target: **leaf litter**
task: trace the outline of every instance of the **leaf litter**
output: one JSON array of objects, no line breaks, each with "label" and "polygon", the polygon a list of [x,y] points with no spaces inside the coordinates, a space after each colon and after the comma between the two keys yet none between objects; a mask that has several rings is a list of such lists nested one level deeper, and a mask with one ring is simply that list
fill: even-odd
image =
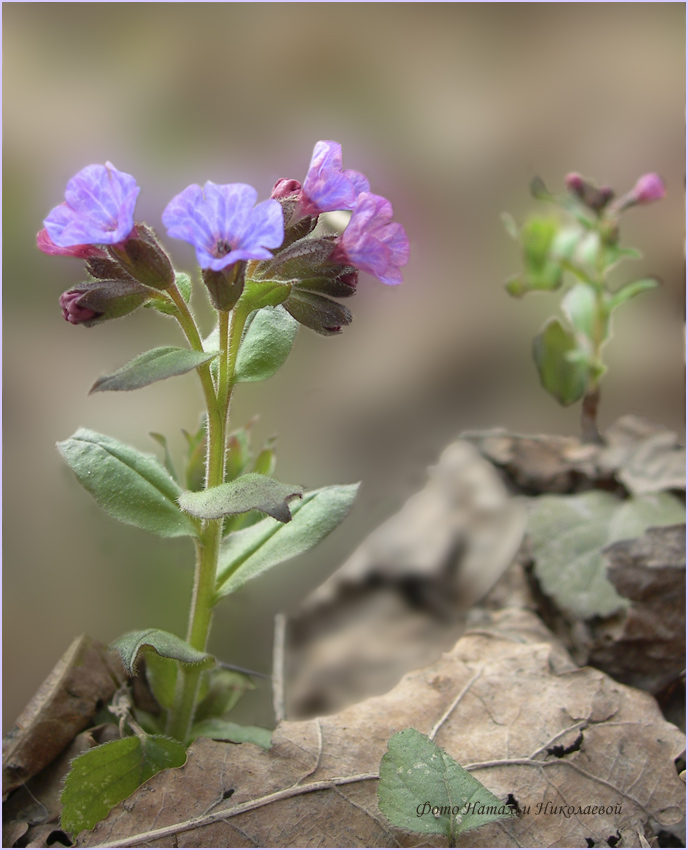
[{"label": "leaf litter", "polygon": [[[502,800],[515,800],[523,814],[465,834],[465,846],[490,847],[537,846],[583,846],[619,834],[619,846],[638,846],[650,817],[665,826],[681,821],[686,789],[673,764],[684,748],[683,735],[664,720],[652,696],[617,683],[593,668],[577,668],[534,614],[514,608],[492,615],[489,623],[464,635],[454,648],[429,667],[409,674],[388,694],[366,700],[329,717],[280,723],[273,737],[273,748],[266,752],[250,744],[230,745],[201,739],[189,749],[186,766],[157,775],[111,812],[92,832],[81,833],[78,846],[184,846],[191,847],[302,846],[416,846],[417,837],[391,826],[378,810],[376,799],[379,764],[392,734],[410,727],[427,734],[435,730],[435,742]],[[573,807],[571,816],[544,814],[546,807]],[[441,846],[442,839],[433,835],[426,846]],[[592,806],[604,807],[604,814],[590,814]]]}]

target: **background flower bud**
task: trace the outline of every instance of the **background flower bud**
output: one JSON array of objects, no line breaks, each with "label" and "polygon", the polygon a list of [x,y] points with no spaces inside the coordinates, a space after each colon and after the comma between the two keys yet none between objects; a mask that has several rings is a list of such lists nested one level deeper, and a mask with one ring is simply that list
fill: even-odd
[{"label": "background flower bud", "polygon": [[636,183],[631,193],[635,200],[635,203],[642,204],[664,199],[666,192],[665,185],[660,177],[654,173],[650,173],[640,177]]},{"label": "background flower bud", "polygon": [[65,320],[75,325],[87,323],[98,317],[98,313],[90,308],[81,306],[79,302],[85,293],[77,290],[69,290],[61,295],[59,301],[63,314]]}]

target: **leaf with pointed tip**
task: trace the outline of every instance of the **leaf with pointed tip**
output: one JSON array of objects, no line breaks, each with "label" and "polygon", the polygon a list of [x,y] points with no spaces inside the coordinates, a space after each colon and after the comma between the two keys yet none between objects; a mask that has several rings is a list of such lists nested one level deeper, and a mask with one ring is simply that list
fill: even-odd
[{"label": "leaf with pointed tip", "polygon": [[608,299],[608,306],[610,311],[615,309],[623,303],[643,292],[655,288],[660,285],[658,280],[651,278],[647,278],[634,281],[623,286],[611,295]]},{"label": "leaf with pointed tip", "polygon": [[311,549],[339,525],[347,516],[355,499],[359,484],[331,486],[307,493],[292,509],[292,520],[287,526],[267,517],[250,527],[232,534],[222,543],[218,565],[217,584],[217,598],[234,593],[249,582],[276,566]]},{"label": "leaf with pointed tip", "polygon": [[74,837],[84,829],[91,829],[110,812],[115,805],[128,797],[150,778],[164,769],[180,767],[186,762],[186,749],[181,743],[162,736],[144,736],[129,737],[109,742],[91,749],[75,759],[67,776],[61,798],[62,807],[61,822],[62,828]]},{"label": "leaf with pointed tip", "polygon": [[197,536],[196,524],[178,508],[176,501],[182,491],[155,456],[141,452],[112,438],[81,427],[73,436],[57,444],[58,449],[82,485],[105,511],[120,521],[157,534],[162,537]]},{"label": "leaf with pointed tip", "polygon": [[192,741],[199,737],[204,737],[216,740],[229,741],[235,743],[254,743],[267,751],[272,747],[272,732],[265,728],[253,726],[244,726],[230,721],[214,718],[195,723],[192,728],[190,737]]},{"label": "leaf with pointed tip", "polygon": [[268,514],[283,523],[290,522],[292,517],[288,504],[289,499],[302,496],[303,488],[297,485],[289,485],[256,473],[247,473],[230,482],[201,491],[186,491],[179,496],[179,506],[185,511],[198,518],[205,519],[217,519],[224,516],[243,513],[255,509]]},{"label": "leaf with pointed tip", "polygon": [[240,346],[237,361],[235,374],[237,382],[252,382],[265,380],[273,375],[283,365],[292,349],[298,328],[298,322],[294,319],[280,306],[262,308],[251,317]]},{"label": "leaf with pointed tip", "polygon": [[255,690],[256,686],[247,674],[221,667],[217,667],[207,672],[208,682],[208,692],[198,704],[194,715],[196,723],[214,718],[219,718],[228,713],[236,706],[246,692],[250,690]]},{"label": "leaf with pointed tip", "polygon": [[110,375],[101,376],[91,388],[90,394],[103,391],[130,391],[173,376],[184,374],[217,357],[217,352],[210,353],[172,347],[159,347],[143,353]]},{"label": "leaf with pointed tip", "polygon": [[444,834],[452,846],[456,846],[455,839],[459,834],[492,822],[514,816],[511,809],[427,736],[410,727],[392,736],[388,743],[388,749],[381,760],[378,799],[380,809],[393,825],[412,832]]},{"label": "leaf with pointed tip", "polygon": [[131,676],[135,674],[140,655],[152,651],[164,658],[172,659],[185,665],[194,666],[201,665],[205,668],[211,666],[216,662],[213,656],[195,649],[185,641],[170,633],[157,629],[147,629],[128,633],[117,639],[110,645],[110,649],[119,653],[126,672]]}]

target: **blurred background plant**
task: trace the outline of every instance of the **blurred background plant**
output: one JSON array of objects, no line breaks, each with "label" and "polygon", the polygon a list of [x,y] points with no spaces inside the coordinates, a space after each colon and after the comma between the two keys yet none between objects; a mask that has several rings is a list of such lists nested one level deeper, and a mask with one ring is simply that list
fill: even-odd
[{"label": "blurred background plant", "polygon": [[[644,259],[626,265],[629,280],[656,274],[664,286],[627,306],[606,359],[614,378],[606,387],[600,429],[624,413],[636,413],[681,432],[684,426],[683,237],[685,7],[678,4],[88,4],[9,4],[3,9],[4,69],[4,726],[6,730],[75,635],[84,631],[105,642],[144,623],[182,633],[191,578],[187,542],[160,542],[110,521],[79,489],[53,446],[84,423],[144,450],[155,451],[140,435],[175,417],[192,434],[200,398],[193,376],[176,379],[176,394],[159,384],[130,404],[106,395],[86,396],[95,375],[107,373],[146,347],[170,344],[171,326],[138,313],[122,325],[77,330],[61,319],[58,296],[73,283],[78,260],[56,263],[35,250],[35,234],[67,181],[85,163],[105,161],[145,178],[139,216],[161,231],[160,214],[171,197],[191,182],[247,182],[265,198],[278,177],[302,177],[314,138],[342,142],[346,161],[384,188],[411,239],[411,258],[400,290],[360,277],[353,325],[328,345],[302,330],[291,359],[270,384],[241,387],[232,418],[237,426],[261,411],[253,428],[256,445],[278,433],[281,478],[314,488],[328,482],[365,481],[347,525],[279,577],[246,591],[217,622],[210,650],[226,661],[269,672],[271,620],[333,571],[363,538],[425,481],[425,468],[461,429],[503,426],[515,431],[576,434],[578,415],[548,402],[533,370],[527,341],[550,313],[550,299],[533,297],[525,307],[504,298],[501,283],[513,270],[518,248],[504,239],[498,213],[507,208],[522,222],[532,202],[522,190],[535,171],[551,186],[572,169],[624,187],[649,170],[663,175],[668,197],[647,216],[628,216],[623,240],[643,247]],[[245,702],[254,722],[271,725],[270,708],[259,688]],[[193,249],[179,243],[173,256],[180,269],[193,268]],[[180,458],[185,440],[180,432],[170,448]],[[156,601],[154,588],[162,584],[168,597]]]}]

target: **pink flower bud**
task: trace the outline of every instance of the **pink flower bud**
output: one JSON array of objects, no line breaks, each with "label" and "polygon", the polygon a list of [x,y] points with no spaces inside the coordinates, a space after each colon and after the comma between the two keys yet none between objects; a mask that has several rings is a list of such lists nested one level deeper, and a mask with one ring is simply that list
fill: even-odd
[{"label": "pink flower bud", "polygon": [[59,302],[62,309],[63,316],[65,320],[75,325],[82,324],[90,321],[99,315],[97,312],[87,307],[83,307],[79,306],[79,302],[84,295],[82,291],[71,290],[64,293],[60,296]]},{"label": "pink flower bud", "polygon": [[270,198],[278,200],[296,195],[301,192],[301,183],[294,179],[290,179],[282,178],[275,183]]},{"label": "pink flower bud", "polygon": [[640,177],[636,183],[631,193],[635,203],[640,204],[648,203],[665,198],[666,190],[663,181],[656,173],[650,173]]},{"label": "pink flower bud", "polygon": [[565,178],[565,184],[568,190],[580,197],[584,195],[586,183],[580,174],[576,173],[570,173]]}]

